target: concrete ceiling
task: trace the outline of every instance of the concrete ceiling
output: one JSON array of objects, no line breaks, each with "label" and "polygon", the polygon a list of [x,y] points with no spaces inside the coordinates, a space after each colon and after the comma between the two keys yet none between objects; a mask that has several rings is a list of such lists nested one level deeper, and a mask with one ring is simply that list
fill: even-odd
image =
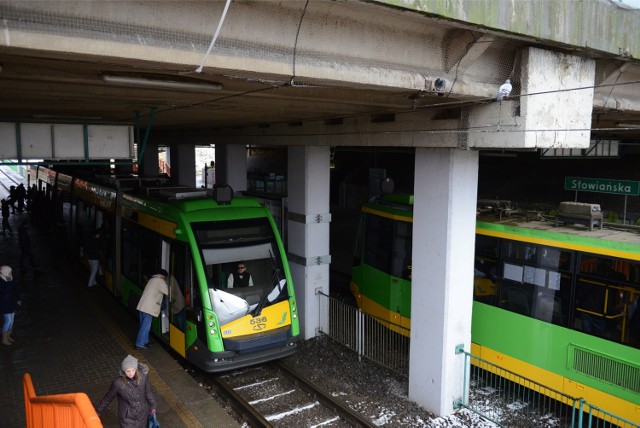
[{"label": "concrete ceiling", "polygon": [[[428,43],[443,59],[436,58],[449,82],[457,80],[457,89],[438,96],[430,86],[435,75],[422,74],[422,89],[413,84],[383,86],[379,75],[370,84],[364,79],[332,78],[331,69],[305,73],[300,56],[300,77],[275,72],[273,63],[261,68],[258,57],[253,65],[241,68],[208,68],[197,74],[192,66],[166,60],[135,59],[135,55],[102,55],[98,47],[94,52],[54,49],[37,49],[33,47],[0,44],[0,121],[54,123],[58,122],[87,123],[151,124],[153,130],[178,129],[229,128],[359,116],[367,116],[425,108],[441,109],[473,103],[489,102],[498,83],[505,78],[499,68],[487,69],[482,57],[508,54],[503,67],[513,68],[513,58],[520,47],[530,45],[531,41],[490,34],[493,51],[483,49],[473,61],[469,60],[469,40],[482,40],[483,34],[476,28],[473,33],[456,25],[417,15],[408,15],[384,8],[395,21],[407,23],[409,31],[422,31],[421,37],[441,38]],[[639,138],[640,129],[621,129],[620,124],[640,124],[640,85],[596,88],[592,128],[606,130],[600,134],[612,138]],[[640,67],[637,62],[629,63],[591,53],[598,62],[596,82],[624,83],[640,79]],[[220,90],[192,90],[125,86],[106,82],[105,75],[196,83],[216,83],[222,85]],[[367,19],[370,25],[371,4],[348,3],[354,19]],[[312,2],[311,8],[348,8],[340,2]],[[471,63],[464,77],[459,65],[466,61]],[[298,25],[300,17],[296,15],[289,20]],[[370,64],[378,66],[372,52]],[[304,2],[292,2],[299,10]],[[445,65],[452,57],[456,66]],[[467,56],[455,54],[464,48]],[[326,10],[314,10],[317,17]]]},{"label": "concrete ceiling", "polygon": [[[293,122],[411,110],[414,106],[445,102],[443,98],[433,95],[416,98],[417,91],[394,89],[367,88],[360,85],[349,86],[319,81],[294,81],[278,80],[268,75],[199,74],[192,71],[163,69],[150,72],[148,64],[137,69],[131,64],[120,65],[106,63],[99,59],[77,58],[49,58],[9,53],[0,49],[1,56],[0,89],[0,120],[4,121],[98,123],[134,123],[137,112],[144,123],[155,108],[152,124],[153,128],[223,128],[284,122]],[[126,86],[104,82],[103,76],[138,77],[160,81],[221,84],[221,90],[150,88]],[[458,101],[451,97],[446,102]]]}]

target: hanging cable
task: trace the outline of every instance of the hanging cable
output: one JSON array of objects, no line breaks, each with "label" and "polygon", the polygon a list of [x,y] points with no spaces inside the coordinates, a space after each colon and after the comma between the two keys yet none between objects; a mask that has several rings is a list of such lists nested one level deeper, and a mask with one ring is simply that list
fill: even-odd
[{"label": "hanging cable", "polygon": [[294,45],[293,58],[292,71],[292,75],[289,83],[293,86],[294,82],[293,81],[296,75],[296,66],[297,50],[298,40],[302,22],[304,17],[306,13],[307,7],[309,3],[309,0],[307,0],[304,7],[298,26],[296,33]]},{"label": "hanging cable", "polygon": [[205,63],[212,50],[220,31],[230,5],[232,0],[227,0],[221,17],[208,49],[202,60],[201,64],[194,71],[198,73],[202,72]]}]

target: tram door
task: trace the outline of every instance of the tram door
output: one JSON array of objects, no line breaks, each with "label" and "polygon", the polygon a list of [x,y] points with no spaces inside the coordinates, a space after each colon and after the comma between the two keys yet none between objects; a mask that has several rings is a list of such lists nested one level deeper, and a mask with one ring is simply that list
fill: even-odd
[{"label": "tram door", "polygon": [[167,336],[171,347],[184,356],[185,354],[185,296],[186,298],[185,288],[190,287],[191,281],[191,265],[187,246],[179,242],[163,242],[163,262],[166,261],[166,269],[169,273],[167,280],[169,288],[169,294],[166,307],[163,311],[163,325],[162,329],[163,335]]}]

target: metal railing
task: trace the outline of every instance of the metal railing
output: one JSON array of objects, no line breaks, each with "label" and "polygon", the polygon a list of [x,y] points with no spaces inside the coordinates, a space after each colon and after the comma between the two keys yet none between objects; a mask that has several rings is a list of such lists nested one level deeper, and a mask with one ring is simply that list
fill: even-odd
[{"label": "metal railing", "polygon": [[[638,424],[629,421],[591,405],[585,401],[546,387],[477,357],[458,347],[455,354],[465,354],[464,396],[456,405],[470,410],[500,426],[508,427],[537,428],[541,427],[640,428]],[[320,319],[321,331],[332,339],[357,353],[359,358],[366,358],[403,376],[408,377],[410,340],[408,329],[371,316],[348,304],[319,292],[320,316],[328,315],[328,320]]]},{"label": "metal railing", "polygon": [[320,314],[328,314],[329,319],[325,322],[320,322],[320,326],[326,326],[327,331],[322,331],[336,341],[357,353],[359,358],[364,357],[401,375],[407,377],[409,369],[409,330],[400,326],[379,319],[365,313],[359,309],[340,301],[320,292],[318,293],[320,301]]},{"label": "metal railing", "polygon": [[591,405],[583,399],[570,396],[513,373],[467,352],[460,347],[456,350],[456,354],[465,354],[464,396],[456,405],[470,410],[501,426],[510,427],[534,428],[543,427],[582,427],[605,428],[613,427],[638,428],[639,425]]}]

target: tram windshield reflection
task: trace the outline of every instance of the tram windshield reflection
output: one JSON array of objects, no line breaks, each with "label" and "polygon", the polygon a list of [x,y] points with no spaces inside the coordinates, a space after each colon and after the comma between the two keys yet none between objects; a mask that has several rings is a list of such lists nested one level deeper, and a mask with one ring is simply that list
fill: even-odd
[{"label": "tram windshield reflection", "polygon": [[[271,304],[288,298],[287,287],[280,287],[284,278],[282,262],[278,255],[276,239],[267,219],[252,219],[247,221],[239,220],[220,222],[202,222],[191,224],[199,244],[209,293],[221,325],[243,316],[254,310],[268,296],[272,297],[265,301]],[[251,285],[228,287],[228,279],[235,271],[239,262],[243,263],[252,279]]]}]

